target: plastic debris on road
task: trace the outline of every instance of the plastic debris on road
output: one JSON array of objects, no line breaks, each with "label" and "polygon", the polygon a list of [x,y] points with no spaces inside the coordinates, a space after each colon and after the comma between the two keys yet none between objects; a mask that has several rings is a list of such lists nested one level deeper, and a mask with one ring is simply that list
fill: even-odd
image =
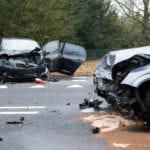
[{"label": "plastic debris on road", "polygon": [[35,83],[41,84],[45,84],[45,81],[41,79],[37,78],[35,78]]}]

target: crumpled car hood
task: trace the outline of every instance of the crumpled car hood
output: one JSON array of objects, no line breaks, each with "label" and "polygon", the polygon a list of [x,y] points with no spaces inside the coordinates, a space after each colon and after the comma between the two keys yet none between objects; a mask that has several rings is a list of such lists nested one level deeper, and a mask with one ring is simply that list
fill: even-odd
[{"label": "crumpled car hood", "polygon": [[103,57],[102,58],[99,63],[96,67],[95,72],[96,77],[101,78],[112,80],[113,80],[112,77],[112,68],[117,64],[131,58],[136,55],[144,55],[142,54],[150,55],[150,46],[144,46],[146,47],[133,48],[122,50],[112,51],[108,53]]},{"label": "crumpled car hood", "polygon": [[[1,42],[1,48],[0,55],[7,54],[5,55],[11,56],[23,54],[32,52],[32,51],[40,49],[40,47],[38,43],[36,41],[27,39],[17,39],[13,38],[15,39],[9,38],[3,38]],[[11,52],[10,50],[11,48]]]},{"label": "crumpled car hood", "polygon": [[[142,54],[140,55],[145,54],[150,55],[150,46],[146,46],[144,47],[134,48],[122,50],[116,51],[112,51],[108,53],[110,61],[110,62],[114,64],[111,65],[114,65],[118,63],[128,59],[132,57],[133,57],[133,56],[138,54],[138,55]],[[112,59],[114,59],[114,60],[110,60]],[[114,58],[115,56],[115,59]]]}]

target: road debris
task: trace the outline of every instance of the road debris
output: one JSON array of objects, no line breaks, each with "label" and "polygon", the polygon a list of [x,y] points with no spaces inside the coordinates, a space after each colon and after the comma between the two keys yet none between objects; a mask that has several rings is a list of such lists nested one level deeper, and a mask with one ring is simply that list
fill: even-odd
[{"label": "road debris", "polygon": [[72,104],[70,103],[65,104],[68,106],[69,106]]},{"label": "road debris", "polygon": [[101,107],[99,107],[103,102],[104,101],[100,101],[97,99],[91,99],[89,100],[85,98],[83,103],[79,104],[80,109],[84,109],[93,107],[94,109],[98,109]]},{"label": "road debris", "polygon": [[13,125],[17,125],[25,123],[24,122],[24,117],[20,117],[19,121],[8,121],[7,124]]},{"label": "road debris", "polygon": [[97,127],[96,127],[92,129],[93,134],[96,134],[100,132],[100,129]]},{"label": "road debris", "polygon": [[22,124],[22,122],[20,121],[9,121],[11,122],[7,122],[7,124],[15,125]]},{"label": "road debris", "polygon": [[1,139],[0,137],[0,141],[3,141],[2,137]]},{"label": "road debris", "polygon": [[41,79],[37,78],[35,78],[35,83],[44,84],[45,84],[45,81]]},{"label": "road debris", "polygon": [[48,81],[53,82],[58,82],[60,80],[56,77],[50,77],[48,80]]},{"label": "road debris", "polygon": [[20,120],[22,123],[24,121],[24,117],[21,117]]},{"label": "road debris", "polygon": [[49,112],[55,113],[59,113],[61,111],[59,110],[52,110]]}]

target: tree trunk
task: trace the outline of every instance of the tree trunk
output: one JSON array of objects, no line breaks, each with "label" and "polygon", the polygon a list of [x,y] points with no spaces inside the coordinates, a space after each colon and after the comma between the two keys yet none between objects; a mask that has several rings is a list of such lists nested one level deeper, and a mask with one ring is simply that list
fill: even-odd
[{"label": "tree trunk", "polygon": [[144,10],[143,25],[143,30],[142,34],[144,39],[146,40],[150,40],[150,20],[149,19],[150,15],[149,8],[149,4],[150,0],[143,0],[144,6]]}]

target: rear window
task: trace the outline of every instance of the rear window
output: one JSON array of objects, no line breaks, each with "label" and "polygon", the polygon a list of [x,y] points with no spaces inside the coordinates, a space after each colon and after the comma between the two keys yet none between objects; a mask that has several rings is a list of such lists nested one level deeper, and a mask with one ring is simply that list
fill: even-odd
[{"label": "rear window", "polygon": [[86,58],[86,56],[85,49],[82,47],[77,45],[66,43],[63,51],[63,55],[68,56],[66,55],[76,57]]}]

